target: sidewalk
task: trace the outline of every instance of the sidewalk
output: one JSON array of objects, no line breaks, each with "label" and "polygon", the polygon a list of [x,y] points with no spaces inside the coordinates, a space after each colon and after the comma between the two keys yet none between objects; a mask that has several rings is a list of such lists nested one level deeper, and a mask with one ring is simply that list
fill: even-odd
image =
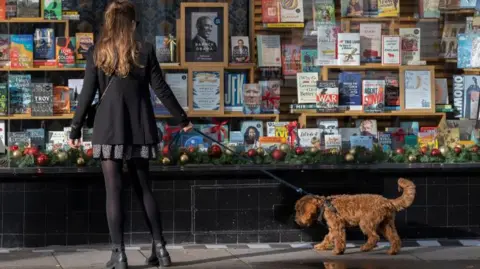
[{"label": "sidewalk", "polygon": [[[232,246],[225,248],[216,248],[216,246],[200,249],[193,246],[179,248],[174,246],[169,250],[175,264],[173,268],[238,269],[250,268],[261,269],[324,269],[388,269],[392,268],[419,269],[455,269],[459,268],[480,269],[480,247],[405,247],[398,256],[389,256],[385,254],[387,248],[383,245],[368,253],[361,253],[357,247],[348,248],[346,255],[340,256],[334,256],[329,252],[317,252],[305,245],[292,248],[262,248],[262,244],[256,247],[252,245],[248,248],[236,248]],[[0,253],[0,269],[6,269],[64,269],[101,269],[110,256],[110,252],[104,248],[86,249],[58,248],[53,251],[49,250],[23,250]],[[149,268],[143,265],[145,257],[149,255],[149,251],[142,248],[128,248],[127,252],[130,268]]]}]

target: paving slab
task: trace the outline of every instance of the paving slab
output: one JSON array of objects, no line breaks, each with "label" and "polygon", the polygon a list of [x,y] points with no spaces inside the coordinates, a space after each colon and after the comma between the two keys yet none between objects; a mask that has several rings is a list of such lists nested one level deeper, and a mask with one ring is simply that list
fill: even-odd
[{"label": "paving slab", "polygon": [[416,251],[411,253],[420,259],[423,260],[435,261],[438,260],[480,260],[480,247],[464,247],[460,248],[456,247],[439,247],[437,248],[429,248],[428,250],[420,251]]},{"label": "paving slab", "polygon": [[[56,253],[54,254],[59,263],[63,269],[70,269],[86,267],[91,268],[104,268],[105,264],[109,259],[111,255],[111,251],[105,251],[81,251],[66,253],[67,252]],[[127,250],[126,252],[128,259],[129,265],[136,266],[144,265],[145,258],[140,251],[136,250]]]},{"label": "paving slab", "polygon": [[34,267],[39,269],[48,268],[56,268],[58,265],[57,261],[51,253],[35,253],[29,252],[31,253],[19,252],[15,252],[11,253],[4,253],[0,254],[0,268],[4,269],[9,268],[19,268]]}]

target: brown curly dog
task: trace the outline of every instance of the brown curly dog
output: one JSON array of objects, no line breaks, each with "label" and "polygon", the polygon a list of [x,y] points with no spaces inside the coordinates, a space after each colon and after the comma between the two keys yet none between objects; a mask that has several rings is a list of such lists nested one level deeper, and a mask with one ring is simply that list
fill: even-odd
[{"label": "brown curly dog", "polygon": [[373,249],[380,239],[379,233],[383,235],[390,243],[391,247],[387,253],[391,255],[397,254],[400,250],[401,246],[401,241],[395,226],[395,216],[396,212],[406,209],[413,203],[415,197],[416,189],[415,185],[412,181],[402,178],[398,179],[399,191],[403,190],[403,194],[399,197],[392,200],[378,195],[370,194],[348,195],[339,195],[327,197],[311,195],[307,195],[298,200],[295,207],[296,213],[296,223],[301,226],[310,226],[316,222],[325,219],[328,226],[329,230],[323,241],[315,246],[315,250],[327,250],[333,245],[333,254],[343,254],[346,247],[346,237],[345,228],[350,227],[359,226],[362,231],[368,238],[367,242],[361,247],[361,251],[369,251]]}]

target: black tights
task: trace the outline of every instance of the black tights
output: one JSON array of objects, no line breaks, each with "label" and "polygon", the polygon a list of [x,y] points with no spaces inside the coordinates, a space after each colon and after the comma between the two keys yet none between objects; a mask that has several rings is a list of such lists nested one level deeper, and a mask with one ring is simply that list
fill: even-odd
[{"label": "black tights", "polygon": [[[106,204],[107,220],[113,245],[124,245],[123,237],[124,217],[123,203],[122,199],[123,181],[122,176],[123,164],[123,160],[101,160],[102,168],[104,176],[106,189]],[[132,183],[134,189],[138,198],[141,202],[147,224],[154,240],[159,241],[165,244],[162,234],[161,216],[149,186],[149,162],[145,159],[133,159],[127,161],[128,170]]]}]

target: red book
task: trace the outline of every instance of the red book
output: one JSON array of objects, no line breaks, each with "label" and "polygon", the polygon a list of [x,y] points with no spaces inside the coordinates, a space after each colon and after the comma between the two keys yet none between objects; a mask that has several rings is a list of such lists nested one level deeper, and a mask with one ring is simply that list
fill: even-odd
[{"label": "red book", "polygon": [[262,0],[262,22],[265,23],[279,23],[280,21],[280,5],[279,0]]}]

